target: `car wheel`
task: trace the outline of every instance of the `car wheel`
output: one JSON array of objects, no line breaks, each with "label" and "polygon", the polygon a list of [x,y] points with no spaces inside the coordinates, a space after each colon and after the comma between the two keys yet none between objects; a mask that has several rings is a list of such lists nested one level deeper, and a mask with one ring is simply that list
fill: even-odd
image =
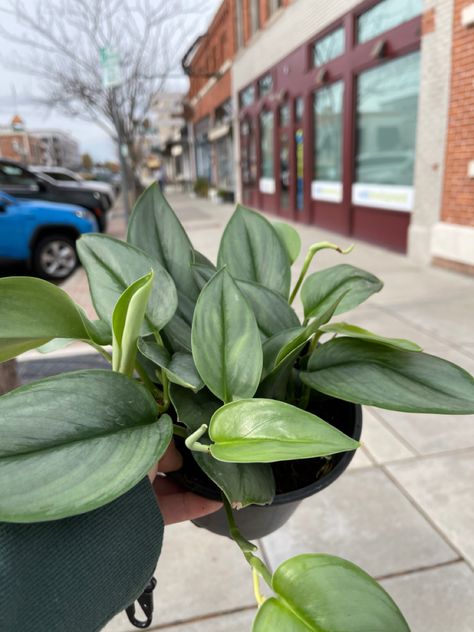
[{"label": "car wheel", "polygon": [[74,240],[67,236],[56,234],[42,238],[34,247],[32,262],[34,272],[39,276],[45,279],[53,281],[59,281],[64,280],[70,276],[77,266],[78,260]]}]

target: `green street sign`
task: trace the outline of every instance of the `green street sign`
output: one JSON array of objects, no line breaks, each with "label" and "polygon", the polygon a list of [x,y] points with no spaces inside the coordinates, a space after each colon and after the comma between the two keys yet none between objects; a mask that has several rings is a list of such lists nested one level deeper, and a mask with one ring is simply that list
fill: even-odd
[{"label": "green street sign", "polygon": [[103,86],[106,88],[114,87],[120,85],[121,81],[120,70],[120,59],[118,51],[105,47],[99,49],[99,56],[102,73],[102,78]]}]

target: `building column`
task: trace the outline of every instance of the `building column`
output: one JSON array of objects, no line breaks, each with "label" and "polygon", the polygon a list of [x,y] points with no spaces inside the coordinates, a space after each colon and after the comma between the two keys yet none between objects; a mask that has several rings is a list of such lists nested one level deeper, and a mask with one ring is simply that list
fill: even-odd
[{"label": "building column", "polygon": [[425,0],[424,13],[422,17],[422,31],[420,85],[418,112],[415,172],[415,200],[408,236],[408,255],[414,262],[426,265],[430,263],[432,258],[431,248],[432,230],[441,217],[444,172],[448,126],[451,74],[451,59],[453,24],[454,0]]}]

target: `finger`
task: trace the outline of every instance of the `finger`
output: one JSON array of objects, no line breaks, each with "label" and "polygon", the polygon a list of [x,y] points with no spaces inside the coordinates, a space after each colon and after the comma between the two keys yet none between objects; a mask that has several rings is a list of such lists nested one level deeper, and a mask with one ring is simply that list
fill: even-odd
[{"label": "finger", "polygon": [[169,445],[165,453],[158,463],[153,466],[148,472],[148,477],[152,484],[158,471],[164,473],[177,470],[181,468],[183,460],[182,461],[182,456],[176,448],[173,440]]},{"label": "finger", "polygon": [[182,456],[177,449],[173,440],[168,447],[165,453],[158,463],[158,471],[166,473],[167,472],[175,471],[181,468],[183,461]]},{"label": "finger", "polygon": [[210,500],[197,495],[191,492],[183,491],[166,494],[157,498],[165,524],[168,525],[201,517],[219,510],[222,506],[221,502]]},{"label": "finger", "polygon": [[166,495],[174,494],[179,493],[185,491],[182,486],[177,483],[169,478],[164,476],[157,476],[153,482],[153,486],[155,494],[160,497]]}]

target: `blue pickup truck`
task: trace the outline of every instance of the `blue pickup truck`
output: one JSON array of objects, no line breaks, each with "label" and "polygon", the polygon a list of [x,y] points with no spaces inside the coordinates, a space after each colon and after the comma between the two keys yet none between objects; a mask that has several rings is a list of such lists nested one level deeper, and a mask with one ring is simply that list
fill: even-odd
[{"label": "blue pickup truck", "polygon": [[97,232],[98,228],[95,216],[89,211],[79,206],[42,201],[17,199],[0,191],[0,260],[26,262],[37,276],[53,281],[63,281],[74,271],[78,262],[75,245],[76,239],[83,233]]}]

